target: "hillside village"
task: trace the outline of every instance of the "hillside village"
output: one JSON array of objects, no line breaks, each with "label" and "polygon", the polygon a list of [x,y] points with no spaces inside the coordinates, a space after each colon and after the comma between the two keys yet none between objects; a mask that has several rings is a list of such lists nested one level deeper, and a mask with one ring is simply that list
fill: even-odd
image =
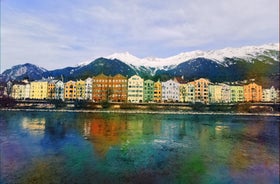
[{"label": "hillside village", "polygon": [[218,103],[231,103],[254,102],[267,102],[276,103],[280,101],[279,94],[279,89],[275,89],[272,85],[269,89],[264,89],[253,80],[248,81],[225,83],[212,83],[209,79],[201,78],[191,81],[185,81],[183,77],[175,77],[166,81],[161,81],[145,80],[138,75],[134,75],[128,78],[120,74],[113,76],[108,76],[102,73],[99,75],[82,80],[72,80],[65,82],[61,80],[57,80],[50,78],[32,81],[24,80],[20,82],[12,82],[2,83],[0,89],[0,98],[9,97],[18,100],[25,100],[29,99],[36,100],[51,100],[74,101],[78,100],[82,101],[97,102],[97,103],[104,102],[142,103],[174,103],[172,102],[181,103],[197,103],[197,102],[205,104]]}]

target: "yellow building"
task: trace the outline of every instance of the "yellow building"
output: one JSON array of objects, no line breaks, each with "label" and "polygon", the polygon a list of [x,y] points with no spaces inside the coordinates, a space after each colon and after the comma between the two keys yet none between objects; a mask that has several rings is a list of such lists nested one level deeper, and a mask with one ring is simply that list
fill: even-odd
[{"label": "yellow building", "polygon": [[222,101],[222,86],[220,85],[210,85],[208,86],[209,102],[212,103],[221,103]]},{"label": "yellow building", "polygon": [[76,82],[76,98],[80,100],[84,100],[85,99],[86,91],[86,82],[82,80],[80,80]]},{"label": "yellow building", "polygon": [[67,100],[75,100],[76,98],[76,82],[71,80],[65,83],[64,92],[64,99]]},{"label": "yellow building", "polygon": [[25,97],[25,84],[14,84],[12,87],[12,94],[11,94],[14,99],[24,99]]},{"label": "yellow building", "polygon": [[254,82],[251,83],[246,85],[244,85],[244,101],[247,102],[258,102],[262,101],[262,86],[259,85]]},{"label": "yellow building", "polygon": [[210,83],[210,81],[209,80],[204,78],[200,78],[200,79],[190,82],[190,83],[194,85],[195,89],[195,100],[196,102],[209,103],[208,92],[208,86]]},{"label": "yellow building", "polygon": [[161,102],[162,98],[162,85],[160,81],[158,81],[154,83],[154,102]]},{"label": "yellow building", "polygon": [[47,99],[48,97],[48,81],[46,80],[40,80],[38,81],[34,81],[30,83],[30,98],[33,99]]}]

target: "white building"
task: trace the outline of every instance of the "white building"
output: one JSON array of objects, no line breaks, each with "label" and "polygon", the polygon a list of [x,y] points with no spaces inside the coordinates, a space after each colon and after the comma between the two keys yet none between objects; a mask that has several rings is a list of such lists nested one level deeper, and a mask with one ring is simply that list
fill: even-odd
[{"label": "white building", "polygon": [[24,80],[24,81],[21,82],[16,84],[12,85],[12,92],[11,94],[13,98],[18,99],[29,99],[30,97],[30,84],[29,82]]},{"label": "white building", "polygon": [[85,99],[88,100],[92,100],[92,86],[93,82],[92,77],[91,79],[90,77],[86,79],[85,82],[86,87],[85,88]]},{"label": "white building", "polygon": [[167,82],[162,82],[162,101],[167,102],[179,102],[180,98],[180,92],[179,87],[180,89],[180,84],[170,79],[171,80],[165,81]]},{"label": "white building", "polygon": [[221,93],[221,99],[222,103],[227,103],[231,102],[231,90],[229,85],[221,83],[220,85],[222,86]]},{"label": "white building", "polygon": [[273,85],[271,88],[267,89],[263,89],[263,93],[262,100],[264,102],[279,102],[279,90],[276,90]]},{"label": "white building", "polygon": [[64,100],[64,83],[63,82],[59,80],[59,82],[58,80],[55,84],[55,99],[59,99],[57,100],[61,99],[59,100]]},{"label": "white building", "polygon": [[143,87],[144,81],[140,76],[136,75],[134,75],[128,79],[128,102],[136,103],[143,102]]}]

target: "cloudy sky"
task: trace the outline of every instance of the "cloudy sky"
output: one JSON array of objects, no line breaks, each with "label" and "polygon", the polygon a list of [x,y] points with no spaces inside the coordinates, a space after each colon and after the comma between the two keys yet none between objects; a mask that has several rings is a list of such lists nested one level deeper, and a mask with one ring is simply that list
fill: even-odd
[{"label": "cloudy sky", "polygon": [[170,1],[164,0],[59,0],[1,0],[1,72],[14,65],[29,62],[48,69],[62,68],[68,66],[74,66],[79,63],[92,60],[99,57],[110,55],[117,52],[129,52],[138,57],[166,57],[193,50],[210,50],[228,47],[237,47],[251,45],[259,45],[279,42],[279,0],[174,0]]}]

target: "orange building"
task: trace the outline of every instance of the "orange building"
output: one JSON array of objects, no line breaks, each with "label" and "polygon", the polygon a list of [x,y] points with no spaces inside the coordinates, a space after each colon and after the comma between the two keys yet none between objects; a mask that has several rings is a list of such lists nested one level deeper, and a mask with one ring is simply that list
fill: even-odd
[{"label": "orange building", "polygon": [[204,78],[200,78],[200,79],[190,82],[190,84],[193,84],[195,88],[195,102],[209,103],[208,91],[208,87],[210,83],[210,81],[209,80]]},{"label": "orange building", "polygon": [[113,87],[111,99],[110,100],[114,102],[126,102],[127,100],[127,78],[121,75],[122,74],[116,74],[112,79],[112,87]]},{"label": "orange building", "polygon": [[55,99],[55,96],[56,92],[55,94],[56,84],[57,80],[51,80],[50,82],[49,80],[48,87],[48,98],[51,99]]},{"label": "orange building", "polygon": [[259,85],[254,82],[246,85],[244,85],[244,101],[247,102],[258,102],[262,101],[262,86]]},{"label": "orange building", "polygon": [[67,100],[75,100],[76,98],[76,82],[71,80],[65,83],[64,92],[64,99]]},{"label": "orange building", "polygon": [[93,78],[93,93],[92,97],[95,102],[109,101],[110,102],[126,102],[127,98],[127,78],[119,74],[115,75],[114,77],[110,76],[107,76],[103,74],[101,74]]}]

